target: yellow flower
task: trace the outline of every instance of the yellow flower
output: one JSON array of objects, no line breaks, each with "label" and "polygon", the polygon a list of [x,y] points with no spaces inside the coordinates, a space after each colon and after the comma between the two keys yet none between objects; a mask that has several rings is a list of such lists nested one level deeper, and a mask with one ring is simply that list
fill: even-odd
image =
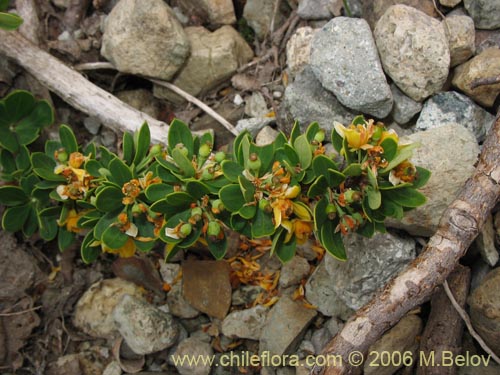
[{"label": "yellow flower", "polygon": [[68,232],[79,233],[84,229],[78,227],[77,224],[80,218],[83,216],[84,212],[77,213],[75,209],[71,209],[68,213],[65,220],[62,222],[58,222],[59,227],[60,226],[66,226],[66,229]]},{"label": "yellow flower", "polygon": [[130,237],[129,237],[126,242],[121,248],[117,249],[111,249],[102,243],[101,246],[103,251],[108,253],[117,254],[121,257],[124,258],[128,258],[134,256],[136,250],[136,246],[134,240]]},{"label": "yellow flower", "polygon": [[337,132],[342,138],[346,139],[351,151],[361,149],[366,150],[372,147],[369,143],[373,134],[374,130],[373,121],[369,121],[367,126],[359,124],[357,125],[352,124],[347,128],[341,124],[337,122],[334,123],[334,127]]},{"label": "yellow flower", "polygon": [[298,219],[294,219],[290,221],[288,220],[284,220],[281,225],[285,228],[288,232],[285,238],[285,244],[292,238],[292,235],[295,235],[296,240],[298,244],[304,244],[313,232],[313,227],[312,222]]},{"label": "yellow flower", "polygon": [[389,130],[383,131],[379,141],[378,143],[379,145],[386,139],[390,138],[394,140],[397,144],[399,142],[399,138],[397,134],[394,130],[395,129],[391,129]]}]

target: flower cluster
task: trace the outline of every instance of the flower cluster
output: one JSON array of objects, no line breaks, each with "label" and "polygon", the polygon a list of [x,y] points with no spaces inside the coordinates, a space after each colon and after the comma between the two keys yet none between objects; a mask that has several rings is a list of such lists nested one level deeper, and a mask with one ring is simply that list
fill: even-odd
[{"label": "flower cluster", "polygon": [[[85,262],[92,262],[104,251],[128,258],[138,252],[148,252],[161,241],[165,244],[167,259],[182,249],[188,249],[200,241],[218,260],[226,254],[228,229],[254,240],[268,242],[270,251],[285,262],[293,257],[296,245],[303,243],[313,235],[327,252],[340,259],[347,259],[341,236],[353,231],[369,237],[376,231],[385,231],[384,219],[389,216],[401,219],[404,211],[422,205],[426,198],[417,191],[429,178],[430,172],[412,164],[410,158],[415,145],[401,143],[397,135],[380,123],[358,117],[347,127],[337,123],[329,136],[336,153],[327,156],[325,144],[326,132],[313,122],[303,134],[296,123],[288,137],[281,132],[273,143],[263,146],[256,145],[248,132],[241,133],[235,140],[229,153],[213,150],[213,135],[193,136],[187,125],[175,119],[170,126],[167,145],[151,145],[149,128],[145,123],[135,135],[124,133],[120,157],[101,146],[80,147],[71,129],[65,125],[59,127],[59,140],[47,141],[44,152],[29,152],[26,146],[34,141],[42,128],[53,121],[52,111],[46,102],[36,100],[27,92],[17,91],[0,101],[0,107],[9,121],[0,123],[8,137],[0,139],[0,155],[1,177],[7,184],[0,188],[0,203],[7,205],[2,222],[4,229],[22,232],[28,237],[38,231],[45,241],[57,239],[61,251],[81,238],[81,254]],[[237,256],[233,262],[238,279],[243,283],[248,272],[256,272],[253,262]],[[269,293],[273,290],[274,277],[260,274],[262,283],[269,283]],[[272,304],[272,294],[266,296]]]}]

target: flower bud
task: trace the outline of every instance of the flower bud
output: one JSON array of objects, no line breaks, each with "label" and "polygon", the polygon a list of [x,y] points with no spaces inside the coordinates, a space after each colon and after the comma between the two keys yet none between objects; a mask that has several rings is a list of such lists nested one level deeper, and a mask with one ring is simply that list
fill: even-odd
[{"label": "flower bud", "polygon": [[335,205],[336,204],[330,203],[326,206],[325,212],[330,220],[331,220],[335,219],[336,215],[337,209]]},{"label": "flower bud", "polygon": [[202,180],[212,180],[214,177],[213,169],[211,168],[207,168],[203,169],[201,177]]},{"label": "flower bud", "polygon": [[136,216],[142,213],[142,210],[140,204],[136,203],[134,203],[133,207],[132,205],[132,210],[131,210],[133,215]]},{"label": "flower bud", "polygon": [[180,150],[183,155],[187,157],[189,153],[188,149],[181,143],[180,143],[175,146],[175,147]]},{"label": "flower bud", "polygon": [[195,222],[198,222],[202,217],[202,209],[199,207],[195,207],[191,209],[191,218],[193,218]]},{"label": "flower bud", "polygon": [[215,154],[214,158],[217,163],[221,163],[222,161],[226,159],[226,155],[225,152],[221,151],[220,151]]},{"label": "flower bud", "polygon": [[211,241],[215,242],[218,238],[219,235],[221,231],[221,228],[219,223],[215,221],[211,221],[208,223],[207,234],[208,236]]},{"label": "flower bud", "polygon": [[198,152],[200,157],[202,158],[206,158],[210,155],[211,151],[211,147],[206,143],[205,143],[201,145]]},{"label": "flower bud", "polygon": [[345,200],[347,203],[351,203],[359,201],[361,198],[361,194],[357,191],[350,189],[349,189],[344,192],[344,196]]},{"label": "flower bud", "polygon": [[251,153],[249,156],[248,164],[248,168],[254,171],[258,171],[260,169],[261,165],[261,161],[257,154],[255,153]]},{"label": "flower bud", "polygon": [[225,208],[221,200],[220,199],[216,199],[212,201],[212,207],[211,209],[213,214],[220,214]]},{"label": "flower bud", "polygon": [[162,150],[162,146],[158,144],[154,144],[150,149],[150,155],[155,156],[157,156],[161,154]]},{"label": "flower bud", "polygon": [[179,230],[179,236],[182,238],[184,238],[190,235],[192,231],[192,226],[190,223],[186,223],[182,225],[181,226]]},{"label": "flower bud", "polygon": [[64,163],[68,161],[68,153],[63,149],[57,152],[57,160],[62,163]]},{"label": "flower bud", "polygon": [[260,210],[265,212],[269,212],[269,208],[271,208],[269,201],[266,199],[263,199],[259,200],[259,208]]},{"label": "flower bud", "polygon": [[325,137],[325,131],[322,129],[321,129],[315,134],[314,139],[315,142],[320,143],[324,141]]}]

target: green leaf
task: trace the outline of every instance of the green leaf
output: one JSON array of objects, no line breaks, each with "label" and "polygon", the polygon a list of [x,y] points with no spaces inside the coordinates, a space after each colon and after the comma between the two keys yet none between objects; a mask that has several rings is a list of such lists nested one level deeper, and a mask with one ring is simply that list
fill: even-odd
[{"label": "green leaf", "polygon": [[235,184],[231,184],[222,188],[219,193],[219,196],[223,203],[226,209],[231,212],[235,212],[239,211],[246,202],[242,192],[240,186]]},{"label": "green leaf", "polygon": [[85,162],[84,168],[91,176],[96,177],[101,177],[100,169],[103,168],[102,164],[96,160],[94,159],[90,159]]},{"label": "green leaf", "polygon": [[156,183],[148,186],[145,190],[145,192],[146,198],[152,202],[155,202],[159,200],[164,199],[166,195],[172,193],[173,191],[173,187],[169,185],[161,183]]},{"label": "green leaf", "polygon": [[46,216],[41,216],[40,214],[40,228],[39,232],[41,237],[46,241],[50,241],[54,239],[57,235],[58,231],[58,227],[57,222],[54,216],[50,217]]},{"label": "green leaf", "polygon": [[30,195],[34,196],[33,192],[36,190],[34,188],[40,180],[39,179],[36,175],[32,174],[29,175],[21,178],[20,181],[20,186],[23,190],[27,197],[28,196]]},{"label": "green leaf", "polygon": [[381,206],[381,211],[385,216],[389,217],[393,217],[397,219],[397,220],[401,220],[402,219],[404,214],[402,206],[389,199],[385,196]]},{"label": "green leaf", "polygon": [[30,153],[26,146],[20,146],[17,154],[15,160],[17,168],[21,170],[26,171],[31,167]]},{"label": "green leaf", "polygon": [[273,237],[271,249],[271,254],[275,254],[279,258],[282,263],[285,263],[291,260],[295,254],[296,248],[296,240],[295,236],[292,236],[288,243],[284,242],[287,232],[284,228],[280,228]]},{"label": "green leaf", "polygon": [[27,203],[26,205],[11,207],[6,209],[3,216],[2,221],[2,227],[6,230],[10,232],[14,232],[18,231],[22,229],[24,224],[30,213],[31,208]]},{"label": "green leaf", "polygon": [[346,177],[346,175],[345,174],[340,172],[335,169],[328,169],[326,174],[327,178],[328,185],[333,188],[338,187],[341,183],[345,181]]},{"label": "green leaf", "polygon": [[82,242],[81,247],[81,256],[83,261],[87,264],[94,262],[98,257],[101,252],[101,250],[100,246],[92,246],[90,245],[96,241],[94,237],[92,232],[87,233],[87,234]]},{"label": "green leaf", "polygon": [[326,213],[326,209],[328,204],[328,201],[326,197],[324,197],[318,201],[314,207],[313,211],[314,221],[315,228],[314,229],[317,233],[323,224],[328,218]]},{"label": "green leaf", "polygon": [[382,199],[381,192],[370,185],[366,187],[366,192],[370,209],[375,210],[376,210],[380,207]]},{"label": "green leaf", "polygon": [[215,259],[220,260],[223,258],[226,253],[227,249],[227,240],[225,236],[224,237],[224,238],[220,240],[214,242],[214,241],[207,240],[208,249],[214,257]]},{"label": "green leaf", "polygon": [[423,187],[428,181],[431,176],[431,171],[427,169],[420,167],[416,167],[417,172],[417,176],[415,180],[414,180],[412,184],[415,189],[419,189]]},{"label": "green leaf", "polygon": [[373,236],[375,232],[375,222],[373,222],[367,221],[362,227],[358,228],[359,229],[355,232],[365,237],[369,238]]},{"label": "green leaf", "polygon": [[244,177],[240,176],[238,180],[241,190],[242,193],[244,198],[247,203],[254,202],[255,200],[255,186],[248,180]]},{"label": "green leaf", "polygon": [[417,148],[420,145],[417,143],[411,143],[413,144],[402,146],[400,146],[400,147],[394,158],[391,160],[387,166],[379,171],[382,174],[388,172],[402,162],[410,158],[412,158],[411,157],[413,153],[413,149]]},{"label": "green leaf", "polygon": [[360,176],[362,173],[362,169],[361,164],[357,163],[354,163],[349,165],[341,172],[346,176],[353,176],[351,177]]},{"label": "green leaf", "polygon": [[299,160],[302,169],[307,169],[311,165],[312,159],[312,153],[310,145],[307,139],[305,133],[296,139],[293,145],[295,150],[297,153]]},{"label": "green leaf", "polygon": [[38,229],[39,228],[38,223],[39,222],[36,211],[35,210],[31,204],[30,207],[28,215],[23,226],[22,231],[25,237],[31,237]]},{"label": "green leaf", "polygon": [[0,188],[0,204],[8,206],[18,206],[27,203],[29,198],[25,193],[22,188],[13,186],[5,186]]},{"label": "green leaf", "polygon": [[363,115],[358,115],[352,120],[352,124],[355,125],[365,125],[366,123],[366,121]]},{"label": "green leaf", "polygon": [[131,165],[134,157],[134,140],[132,135],[128,132],[124,132],[122,139],[122,143],[123,159],[127,165]]},{"label": "green leaf", "polygon": [[126,183],[133,179],[132,171],[131,171],[129,166],[126,165],[123,161],[118,158],[114,158],[109,164],[109,170],[111,171],[111,175],[109,178],[109,180],[115,183],[119,186],[123,186]]},{"label": "green leaf", "polygon": [[272,216],[259,209],[258,209],[251,225],[252,238],[260,238],[272,235],[275,230],[272,218]]},{"label": "green leaf", "polygon": [[244,169],[241,165],[233,161],[228,160],[224,160],[221,165],[224,176],[231,182],[236,183],[238,182],[238,178],[241,176]]},{"label": "green leaf", "polygon": [[59,135],[61,143],[64,148],[68,154],[79,151],[78,150],[78,143],[74,134],[72,130],[69,126],[65,125],[61,125],[59,129]]},{"label": "green leaf", "polygon": [[177,213],[179,209],[175,206],[169,205],[165,199],[162,199],[157,201],[150,206],[150,209],[154,212],[165,214],[166,217],[169,217]]},{"label": "green leaf", "polygon": [[185,146],[188,150],[188,156],[191,157],[193,156],[194,146],[194,142],[192,134],[188,126],[183,122],[175,118],[171,123],[168,132],[168,145],[171,151],[174,149],[176,145],[181,144]]},{"label": "green leaf", "polygon": [[239,215],[243,218],[249,220],[253,218],[255,216],[257,209],[256,205],[244,205],[238,212]]},{"label": "green leaf", "polygon": [[58,239],[58,245],[59,251],[63,252],[64,251],[69,247],[71,246],[75,238],[75,237],[74,233],[70,232],[63,228],[59,228]]},{"label": "green leaf", "polygon": [[122,200],[124,196],[122,192],[119,188],[112,186],[107,186],[100,190],[96,195],[95,205],[97,209],[103,212],[109,212],[117,210],[124,206]]},{"label": "green leaf", "polygon": [[7,10],[7,9],[9,5],[10,0],[0,0],[0,11],[2,12],[6,10]]},{"label": "green leaf", "polygon": [[326,178],[324,175],[320,175],[311,185],[307,193],[307,197],[313,198],[319,195],[322,195],[326,190],[328,186],[328,183]]},{"label": "green leaf", "polygon": [[331,136],[332,144],[335,150],[340,154],[343,146],[343,137],[338,133],[337,132],[335,128],[333,128],[331,134]]},{"label": "green leaf", "polygon": [[307,139],[309,143],[313,141],[316,134],[320,129],[320,124],[319,126],[318,122],[313,122],[308,125],[308,126],[305,133]]},{"label": "green leaf", "polygon": [[367,173],[368,181],[373,188],[377,190],[378,190],[378,186],[377,177],[373,171],[369,166],[367,169]]},{"label": "green leaf", "polygon": [[102,236],[102,241],[104,245],[114,250],[122,248],[125,244],[129,238],[127,234],[123,233],[117,226],[112,225],[107,228],[104,232]]},{"label": "green leaf", "polygon": [[205,196],[209,194],[210,192],[209,188],[203,183],[197,180],[191,180],[186,183],[186,190],[188,194],[189,194],[196,199],[201,199]]},{"label": "green leaf", "polygon": [[243,139],[251,137],[248,131],[243,131],[237,136],[233,142],[233,159],[239,163],[240,165],[244,165],[244,161],[241,154],[240,153],[240,146]]},{"label": "green leaf", "polygon": [[175,192],[168,194],[165,198],[166,203],[174,207],[189,207],[191,203],[195,203],[195,198],[186,192]]},{"label": "green leaf", "polygon": [[335,232],[335,225],[333,221],[328,220],[323,223],[320,229],[321,233],[321,242],[326,251],[331,255],[337,259],[343,261],[347,259],[345,248],[343,243],[342,236],[340,232]]},{"label": "green leaf", "polygon": [[320,176],[324,174],[326,170],[331,169],[337,169],[336,163],[328,157],[324,155],[317,155],[312,161],[312,166],[313,170],[316,175],[316,176]]},{"label": "green leaf", "polygon": [[0,12],[0,28],[8,31],[12,31],[15,30],[23,23],[23,19],[19,16],[15,14],[10,13],[6,13]]},{"label": "green leaf", "polygon": [[0,146],[8,150],[13,153],[16,153],[19,147],[19,144],[17,139],[14,133],[9,130],[8,128],[0,127]]},{"label": "green leaf", "polygon": [[108,212],[101,217],[94,228],[93,232],[93,236],[98,240],[101,240],[103,234],[106,229],[110,226],[114,224],[117,220],[117,216],[119,213],[119,211],[114,211],[112,212]]},{"label": "green leaf", "polygon": [[175,147],[172,151],[172,157],[177,165],[181,171],[181,174],[185,177],[190,178],[195,176],[195,172],[196,172],[194,167],[190,160],[184,155],[180,149],[176,148]]},{"label": "green leaf", "polygon": [[387,191],[383,191],[384,200],[386,196],[391,200],[396,203],[404,207],[414,208],[423,205],[426,201],[426,197],[421,193],[413,188],[408,187],[400,189]]},{"label": "green leaf", "polygon": [[379,145],[383,148],[384,152],[383,154],[385,159],[390,162],[396,156],[398,148],[398,144],[394,139],[390,138],[387,138]]},{"label": "green leaf", "polygon": [[[151,141],[150,129],[148,125],[145,121],[136,135],[135,144],[135,150],[136,150],[134,159],[133,160],[133,164],[138,165],[145,158],[148,152]],[[192,135],[191,138],[192,140]]]},{"label": "green leaf", "polygon": [[299,121],[295,121],[290,134],[290,144],[293,145],[298,137],[300,136],[302,132],[301,133],[300,125]]}]

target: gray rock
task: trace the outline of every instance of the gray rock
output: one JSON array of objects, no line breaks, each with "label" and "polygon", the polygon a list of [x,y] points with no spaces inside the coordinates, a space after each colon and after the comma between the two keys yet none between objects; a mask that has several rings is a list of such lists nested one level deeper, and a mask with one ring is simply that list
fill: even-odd
[{"label": "gray rock", "polygon": [[316,307],[318,311],[327,316],[339,317],[346,320],[351,316],[353,312],[339,296],[339,292],[337,288],[333,286],[335,279],[333,275],[327,271],[325,264],[325,259],[318,266],[305,285],[305,294],[306,300]]},{"label": "gray rock", "polygon": [[112,361],[106,366],[102,374],[103,375],[120,375],[122,374],[122,370],[119,363],[116,361]]},{"label": "gray rock", "polygon": [[320,125],[326,131],[327,139],[329,139],[333,126],[334,120],[343,124],[350,124],[352,120],[356,115],[355,113],[342,106],[332,93],[324,89],[313,73],[310,67],[306,66],[302,72],[298,74],[294,82],[287,86],[285,93],[284,107],[293,119],[300,121],[303,131],[312,121],[317,121]]},{"label": "gray rock", "polygon": [[452,85],[458,88],[473,100],[486,107],[492,107],[495,101],[500,92],[500,83],[485,85],[472,89],[471,85],[475,80],[488,79],[500,75],[500,64],[498,64],[500,57],[500,49],[494,47],[485,50],[473,58],[455,68],[452,80]]},{"label": "gray rock", "polygon": [[475,32],[473,19],[465,15],[452,15],[447,17],[443,22],[444,28],[447,33],[450,52],[450,66],[453,67],[467,61],[470,57],[474,55],[475,47]]},{"label": "gray rock", "polygon": [[149,354],[169,348],[175,344],[179,335],[179,327],[170,314],[166,313],[143,301],[129,295],[127,295],[118,303],[113,312],[113,319],[117,326],[120,333],[123,337],[130,348],[137,354]]},{"label": "gray rock", "polygon": [[475,241],[475,245],[476,245],[480,253],[482,258],[486,263],[492,267],[496,265],[499,259],[499,253],[495,245],[495,230],[492,216],[490,215],[487,220],[482,227],[480,232]]},{"label": "gray rock", "polygon": [[134,0],[120,0],[113,9],[106,20],[102,43],[101,54],[116,66],[119,71],[170,80],[183,64],[188,56],[190,51],[189,42],[185,33],[170,7],[163,0],[150,0],[146,1]]},{"label": "gray rock", "polygon": [[[419,143],[420,147],[414,150],[411,160],[415,165],[431,170],[432,174],[427,184],[420,190],[427,198],[427,204],[406,212],[404,218],[400,221],[390,219],[386,220],[386,225],[403,229],[413,235],[430,236],[435,232],[443,212],[454,199],[465,182],[473,172],[479,152],[479,148],[475,137],[469,130],[462,126],[455,124],[451,124],[413,134],[407,137],[402,138],[402,141]],[[443,176],[446,176],[446,183],[443,183]]]},{"label": "gray rock", "polygon": [[311,43],[314,36],[318,29],[314,29],[308,26],[304,27],[298,28],[287,43],[286,48],[287,64],[290,73],[294,76],[301,72],[305,66],[310,63],[310,55]]},{"label": "gray rock", "polygon": [[330,332],[327,327],[322,327],[321,329],[315,330],[311,338],[311,342],[314,348],[315,355],[316,354],[320,354],[322,350],[326,347],[326,344],[330,341],[333,336]]},{"label": "gray rock", "polygon": [[[184,0],[181,3],[182,7],[188,10],[193,9],[206,13],[208,16],[210,23],[215,25],[219,25],[223,24],[228,25],[235,23],[236,21],[233,2],[230,0]],[[186,12],[189,14],[192,12]]]},{"label": "gray rock", "polygon": [[255,137],[261,129],[274,122],[276,118],[272,117],[260,117],[258,118],[242,119],[237,122],[235,129],[239,132],[246,130],[248,131]]},{"label": "gray rock", "polygon": [[288,354],[296,350],[310,322],[317,314],[315,310],[304,307],[302,303],[291,300],[290,297],[282,296],[278,302],[273,306],[269,314],[260,338],[259,353],[269,351],[271,355],[279,355]]},{"label": "gray rock", "polygon": [[160,274],[164,282],[169,284],[171,285],[173,284],[175,279],[179,276],[179,272],[181,271],[181,267],[179,264],[173,263],[168,263],[166,262],[162,259],[159,260],[160,270]]},{"label": "gray rock", "polygon": [[314,73],[324,87],[335,94],[338,100],[345,106],[354,110],[369,114],[379,118],[384,118],[390,113],[393,103],[392,93],[384,75],[374,40],[369,25],[365,20],[345,17],[336,17],[327,23],[313,38],[311,48],[311,64]]},{"label": "gray rock", "polygon": [[84,127],[93,135],[94,135],[98,134],[101,127],[101,123],[99,119],[97,117],[91,116],[90,117],[86,117],[83,121]]},{"label": "gray rock", "polygon": [[497,0],[464,0],[464,4],[465,8],[470,15],[474,19],[475,27],[479,29],[493,29],[500,28],[500,2]]},{"label": "gray rock", "polygon": [[180,282],[171,286],[171,289],[168,294],[167,299],[167,303],[170,313],[175,316],[185,319],[189,319],[194,318],[200,314],[200,312],[188,303],[183,296],[182,291],[181,283]]},{"label": "gray rock", "polygon": [[376,42],[384,70],[393,80],[396,85],[407,95],[416,101],[420,101],[441,90],[447,78],[450,62],[450,55],[447,38],[442,25],[439,21],[414,8],[403,5],[394,5],[387,10],[377,23],[374,33]]},{"label": "gray rock", "polygon": [[269,126],[266,126],[260,130],[255,138],[255,142],[257,146],[262,146],[273,143],[277,136],[278,136],[279,132]]},{"label": "gray rock", "polygon": [[232,305],[248,305],[252,303],[262,291],[262,289],[260,286],[250,285],[242,285],[232,293]]},{"label": "gray rock", "polygon": [[405,95],[393,82],[390,86],[392,91],[394,102],[393,108],[391,113],[395,121],[399,124],[403,125],[409,122],[416,114],[420,112],[422,108],[422,104]]},{"label": "gray rock", "polygon": [[[206,343],[195,338],[190,337],[182,341],[178,346],[176,351],[173,355],[179,358],[183,358],[183,356],[188,356],[192,358],[210,357],[214,354],[210,344]],[[182,375],[209,375],[211,368],[209,364],[203,364],[199,363],[196,365],[189,365],[186,360],[183,365],[177,363],[176,367],[177,371]]]},{"label": "gray rock", "polygon": [[158,118],[161,108],[160,103],[153,95],[149,90],[141,89],[133,90],[121,91],[116,94],[117,98],[118,98],[131,106],[136,109],[149,115],[154,118]]},{"label": "gray rock", "polygon": [[380,360],[380,354],[386,352],[398,355],[407,352],[412,352],[414,358],[419,345],[419,336],[423,328],[422,320],[416,315],[411,314],[404,317],[392,328],[387,332],[369,348],[369,353],[373,353],[367,359],[364,365],[364,374],[391,375],[404,365],[401,361],[393,361],[394,363],[378,367],[369,365]]},{"label": "gray rock", "polygon": [[264,326],[269,309],[261,305],[256,306],[248,309],[231,312],[222,322],[221,331],[224,335],[230,338],[243,338],[255,340],[259,340]]},{"label": "gray rock", "polygon": [[331,0],[300,0],[299,5],[297,11],[297,15],[303,19],[310,20],[316,20],[329,19],[333,17],[331,10]]},{"label": "gray rock", "polygon": [[300,281],[308,275],[310,270],[310,266],[308,262],[305,258],[298,256],[294,256],[290,261],[284,264],[281,270],[279,284],[282,287],[286,288],[300,283]]},{"label": "gray rock", "polygon": [[[308,260],[309,261],[313,261],[317,259],[319,254],[314,251],[313,246],[317,246],[313,240],[309,239],[302,244],[297,244],[296,253],[298,255]],[[336,152],[330,142],[325,145],[325,151],[326,155],[331,155],[333,151],[334,155]]]},{"label": "gray rock", "polygon": [[117,137],[116,133],[111,129],[107,128],[103,128],[100,134],[100,138],[102,145],[109,148],[109,147],[113,147],[116,145]]},{"label": "gray rock", "polygon": [[471,270],[471,283],[470,290],[471,292],[481,285],[482,282],[486,276],[492,269],[488,264],[484,262],[482,258],[478,258],[472,265]]},{"label": "gray rock", "polygon": [[75,310],[73,321],[74,325],[88,335],[95,337],[109,338],[117,336],[117,328],[112,315],[113,310],[125,295],[131,295],[137,298],[141,298],[140,288],[134,283],[118,278],[103,280],[92,285],[83,295],[77,303]]},{"label": "gray rock", "polygon": [[498,49],[500,46],[500,28],[495,30],[476,30],[475,51],[476,56],[480,54],[485,50],[494,47]]},{"label": "gray rock", "polygon": [[329,331],[332,336],[334,336],[343,328],[344,324],[342,321],[336,318],[330,318],[325,324],[325,326]]},{"label": "gray rock", "polygon": [[489,347],[498,355],[500,355],[500,268],[495,268],[485,277],[480,286],[475,289],[469,297],[467,301],[470,307],[470,315],[473,326]]},{"label": "gray rock", "polygon": [[[230,26],[224,26],[212,32],[202,27],[186,27],[185,32],[191,46],[191,54],[185,63],[182,69],[173,82],[177,86],[192,95],[196,96],[209,90],[229,78],[242,65],[251,60],[253,56],[253,52],[246,42],[236,30]],[[175,102],[179,101],[171,91],[158,85],[154,85],[154,95],[161,98],[165,98]]]},{"label": "gray rock", "polygon": [[424,105],[416,124],[416,130],[426,130],[450,124],[458,124],[463,126],[470,130],[475,136],[478,142],[482,142],[492,125],[495,117],[477,105],[467,97],[454,91],[449,91],[436,94],[427,100]]},{"label": "gray rock", "polygon": [[332,283],[330,287],[335,289],[342,300],[352,309],[357,310],[372,298],[374,293],[411,261],[415,258],[415,241],[409,238],[405,238],[388,233],[378,233],[371,238],[367,238],[355,233],[344,238],[344,242],[348,258],[346,262],[341,262],[328,255],[325,260],[325,268],[331,276]]},{"label": "gray rock", "polygon": [[246,99],[245,114],[250,117],[264,117],[268,112],[267,104],[263,95],[258,91],[251,93],[253,94]]},{"label": "gray rock", "polygon": [[449,7],[454,7],[459,4],[462,0],[439,0],[439,3],[444,6]]},{"label": "gray rock", "polygon": [[[278,0],[247,0],[243,12],[243,16],[246,20],[248,24],[254,31],[258,39],[261,40],[270,32],[270,28],[275,8]],[[275,16],[274,30],[277,30],[284,20],[284,16],[279,9]]]}]

